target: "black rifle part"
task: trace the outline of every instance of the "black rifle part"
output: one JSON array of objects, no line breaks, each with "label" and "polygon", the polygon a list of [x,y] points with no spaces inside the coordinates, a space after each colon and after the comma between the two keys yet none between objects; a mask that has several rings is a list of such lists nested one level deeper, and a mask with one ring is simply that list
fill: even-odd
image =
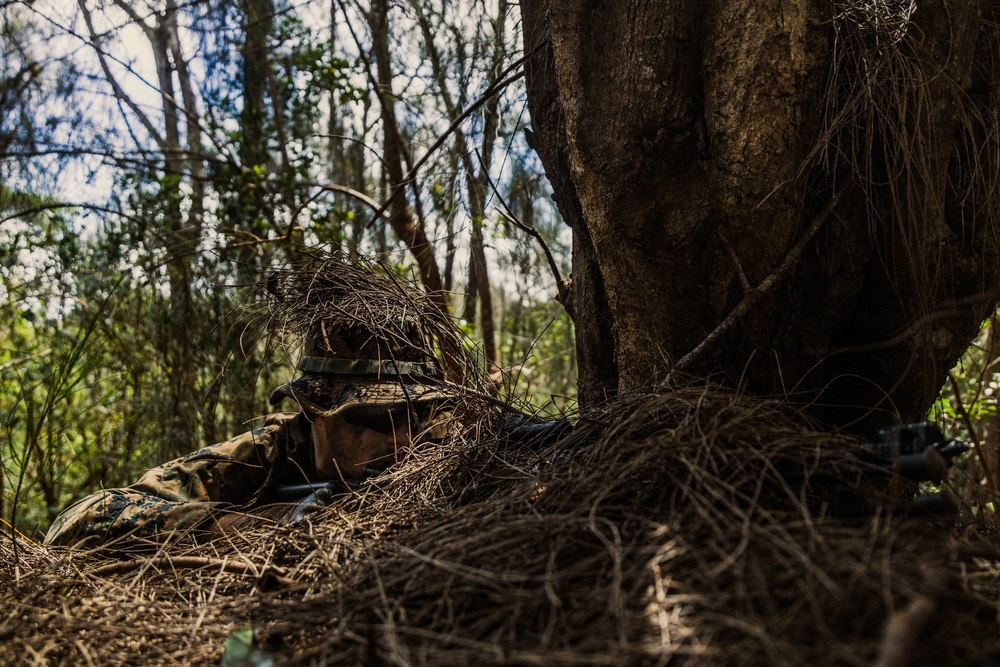
[{"label": "black rifle part", "polygon": [[502,442],[515,445],[529,445],[535,448],[540,448],[553,443],[563,438],[573,431],[574,425],[566,419],[547,421],[515,412],[504,419],[499,428],[499,434]]},{"label": "black rifle part", "polygon": [[326,489],[331,493],[338,494],[346,493],[362,485],[346,484],[338,480],[330,482],[323,482],[281,485],[274,488],[268,495],[268,499],[275,503],[290,502],[298,502],[310,495],[314,494],[321,490]]},{"label": "black rifle part", "polygon": [[288,498],[283,502],[295,502],[294,507],[284,519],[284,523],[297,523],[314,511],[329,506],[338,497],[350,492],[362,489],[365,483],[345,483],[339,480],[335,480],[326,483],[289,485],[278,487],[279,494],[284,494]]},{"label": "black rifle part", "polygon": [[[500,441],[506,444],[526,445],[536,448],[544,447],[568,435],[574,428],[572,423],[566,420],[545,421],[516,412],[504,419],[499,429]],[[268,495],[269,501],[279,503],[310,503],[320,507],[319,502],[335,496],[359,490],[366,485],[366,481],[345,483],[339,480],[328,482],[319,482],[276,486]]]},{"label": "black rifle part", "polygon": [[[855,452],[855,462],[821,466],[813,470],[806,470],[800,465],[780,464],[775,467],[785,483],[798,489],[804,485],[820,497],[832,495],[834,513],[842,517],[870,516],[879,510],[880,505],[864,498],[856,491],[866,482],[885,487],[894,479],[941,484],[955,458],[969,450],[967,443],[954,439],[947,439],[935,423],[923,422],[882,428],[879,432],[877,441],[864,446]],[[917,495],[909,501],[891,506],[880,506],[896,514],[910,515],[955,514],[958,510],[957,501],[946,491]]]}]

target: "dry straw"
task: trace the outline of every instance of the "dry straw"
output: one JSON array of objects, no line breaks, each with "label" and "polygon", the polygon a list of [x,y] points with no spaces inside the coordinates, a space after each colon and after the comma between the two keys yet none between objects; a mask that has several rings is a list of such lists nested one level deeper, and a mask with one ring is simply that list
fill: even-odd
[{"label": "dry straw", "polygon": [[987,664],[1000,659],[1000,589],[992,529],[969,515],[935,520],[878,515],[845,521],[828,515],[830,497],[784,483],[776,471],[793,465],[808,471],[842,460],[856,443],[814,431],[806,420],[779,402],[744,397],[704,384],[626,397],[587,413],[571,436],[544,449],[510,442],[472,428],[446,445],[419,448],[364,492],[350,497],[299,525],[267,524],[199,546],[181,538],[155,554],[118,562],[112,554],[56,552],[23,563],[20,583],[7,586],[0,630],[0,663],[134,665],[218,664],[227,638],[240,628],[251,627],[275,664],[797,665],[872,664]]},{"label": "dry straw", "polygon": [[[372,337],[386,342],[386,350],[394,348],[413,353],[419,358],[440,358],[451,383],[480,389],[482,362],[472,352],[473,347],[436,300],[427,294],[414,288],[408,280],[394,273],[390,267],[369,258],[351,258],[335,253],[299,253],[286,267],[269,273],[261,287],[268,297],[264,303],[267,312],[258,321],[272,339],[296,347],[308,336],[340,328],[359,328],[368,332]],[[409,335],[405,323],[411,323],[418,328],[418,336]]]}]

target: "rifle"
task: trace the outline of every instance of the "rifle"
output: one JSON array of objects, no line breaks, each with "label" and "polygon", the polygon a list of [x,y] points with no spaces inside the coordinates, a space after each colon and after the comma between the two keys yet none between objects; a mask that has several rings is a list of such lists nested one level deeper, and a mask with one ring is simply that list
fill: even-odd
[{"label": "rifle", "polygon": [[[778,473],[789,486],[800,487],[804,485],[821,496],[831,488],[836,488],[834,512],[843,518],[873,515],[878,509],[877,505],[865,499],[856,490],[866,481],[885,486],[894,480],[902,479],[912,483],[927,482],[941,484],[955,458],[969,450],[969,444],[956,439],[948,439],[936,424],[927,422],[885,427],[879,430],[877,441],[863,445],[856,453],[854,462],[833,464],[806,471],[801,466],[777,465]],[[915,494],[911,500],[890,508],[895,514],[955,514],[959,510],[956,501],[946,490],[932,493]]]},{"label": "rifle", "polygon": [[[853,461],[826,465],[810,471],[797,464],[778,462],[775,467],[785,484],[793,488],[806,487],[820,497],[834,496],[834,513],[843,518],[870,516],[878,511],[878,506],[861,495],[858,489],[866,482],[887,486],[895,479],[941,484],[955,458],[969,450],[969,445],[963,441],[947,438],[936,424],[927,422],[885,427],[879,430],[876,441],[862,446],[855,452]],[[335,496],[362,490],[368,481],[350,482],[334,481],[277,486],[268,496],[274,501],[298,504],[288,520],[295,522],[314,509],[328,505]],[[566,419],[547,421],[516,413],[507,417],[498,429],[500,443],[540,448],[558,441],[573,431],[574,425]],[[891,508],[896,514],[956,514],[958,505],[946,490],[933,493],[915,494],[911,500]]]},{"label": "rifle", "polygon": [[[315,509],[326,506],[337,496],[361,490],[368,484],[367,480],[353,481],[334,480],[332,481],[282,485],[276,486],[266,495],[269,501],[277,503],[293,503],[297,505],[288,517],[288,522],[296,522]],[[542,420],[519,413],[514,413],[503,420],[498,430],[500,441],[506,444],[524,445],[539,448],[557,441],[573,430],[573,424],[565,419],[549,421]]]}]

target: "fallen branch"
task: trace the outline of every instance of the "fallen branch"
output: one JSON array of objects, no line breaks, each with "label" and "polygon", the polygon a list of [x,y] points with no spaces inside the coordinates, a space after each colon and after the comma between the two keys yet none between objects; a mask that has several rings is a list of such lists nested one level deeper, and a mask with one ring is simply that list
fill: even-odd
[{"label": "fallen branch", "polygon": [[906,608],[892,614],[887,623],[879,649],[879,654],[874,667],[905,667],[913,663],[919,646],[922,632],[933,616],[937,606],[936,595],[946,584],[948,575],[944,570],[935,570],[928,575],[926,591],[917,594]]}]

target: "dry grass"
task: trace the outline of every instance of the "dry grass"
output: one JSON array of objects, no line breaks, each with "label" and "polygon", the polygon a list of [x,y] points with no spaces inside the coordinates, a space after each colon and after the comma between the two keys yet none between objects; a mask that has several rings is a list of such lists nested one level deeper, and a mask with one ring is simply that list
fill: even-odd
[{"label": "dry grass", "polygon": [[741,397],[705,384],[621,399],[586,415],[572,436],[543,451],[498,441],[479,423],[451,445],[415,452],[366,494],[349,498],[298,526],[267,524],[202,546],[180,539],[157,554],[119,561],[110,554],[51,552],[25,546],[18,561],[22,577],[5,584],[0,640],[0,663],[131,665],[218,664],[227,636],[248,623],[279,649],[278,664],[789,664],[989,664],[1000,661],[1000,568],[993,529],[965,514],[958,521],[879,516],[850,521],[827,517],[823,499],[781,483],[773,466],[794,461],[809,468],[843,457],[851,441],[830,439],[779,403]]},{"label": "dry grass", "polygon": [[[393,350],[418,359],[439,359],[450,383],[478,389],[482,383],[483,361],[469,352],[473,347],[435,300],[384,265],[370,258],[349,258],[343,255],[317,252],[303,252],[292,258],[288,265],[268,275],[260,290],[267,297],[261,301],[265,311],[256,321],[270,339],[296,347],[306,338],[318,331],[357,327],[388,344],[380,346],[384,354],[391,355]],[[403,323],[411,323],[419,329],[418,335],[409,335]]]}]

